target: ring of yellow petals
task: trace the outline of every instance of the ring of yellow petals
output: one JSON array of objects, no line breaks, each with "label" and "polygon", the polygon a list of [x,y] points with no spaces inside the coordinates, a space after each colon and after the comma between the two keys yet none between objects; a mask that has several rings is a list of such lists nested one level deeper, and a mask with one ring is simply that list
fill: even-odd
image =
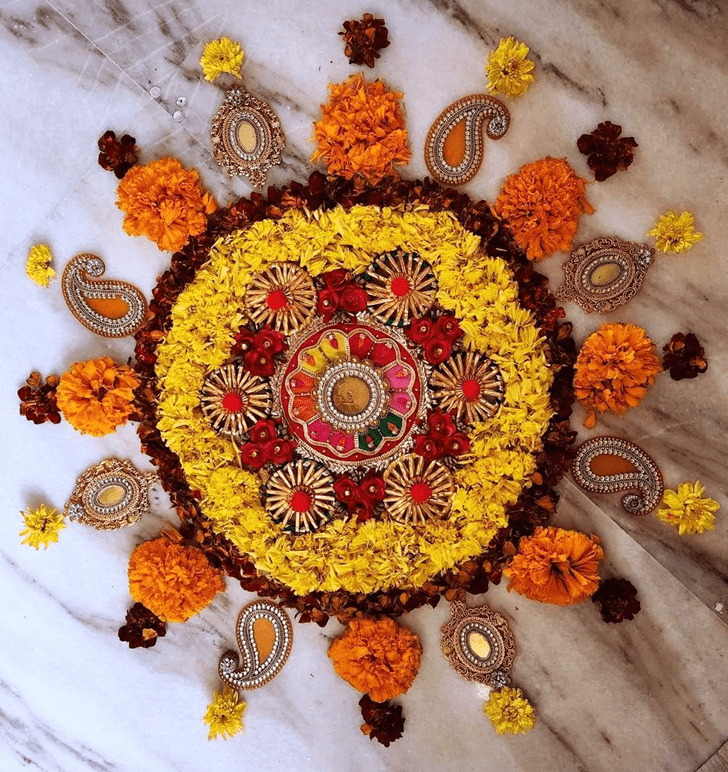
[{"label": "ring of yellow petals", "polygon": [[[551,416],[549,397],[552,375],[545,358],[544,345],[530,313],[518,303],[518,286],[503,260],[483,254],[479,238],[465,230],[449,212],[432,212],[426,206],[407,211],[357,205],[348,211],[340,207],[327,211],[290,210],[279,221],[265,220],[220,238],[210,252],[210,259],[179,297],[171,314],[172,326],[158,350],[157,375],[159,386],[158,427],[169,448],[178,455],[191,489],[200,491],[202,512],[214,522],[214,528],[254,561],[255,565],[302,596],[315,590],[366,593],[398,587],[419,587],[434,576],[482,552],[499,528],[507,524],[506,507],[516,501],[536,466],[534,454],[542,448],[541,437]],[[500,368],[505,384],[505,400],[494,419],[470,427],[472,453],[455,475],[456,490],[449,520],[433,520],[418,528],[386,519],[365,521],[336,519],[317,532],[295,536],[282,533],[261,506],[259,477],[239,467],[234,443],[216,434],[200,411],[198,395],[205,374],[228,361],[235,331],[245,322],[243,298],[252,275],[276,261],[296,261],[313,276],[341,267],[361,274],[377,254],[398,248],[419,253],[433,267],[439,281],[438,301],[461,320],[466,348],[487,354]]]}]

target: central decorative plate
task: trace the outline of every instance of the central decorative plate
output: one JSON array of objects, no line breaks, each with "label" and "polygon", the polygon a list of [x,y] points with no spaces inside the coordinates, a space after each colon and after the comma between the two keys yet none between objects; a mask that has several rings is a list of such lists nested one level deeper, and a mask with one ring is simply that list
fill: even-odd
[{"label": "central decorative plate", "polygon": [[340,471],[359,466],[381,467],[388,460],[411,449],[413,431],[418,421],[424,418],[429,400],[426,385],[427,376],[423,365],[408,348],[405,338],[398,330],[384,326],[367,316],[353,323],[315,323],[305,328],[291,346],[289,355],[280,372],[276,389],[277,406],[302,455],[321,461]]}]

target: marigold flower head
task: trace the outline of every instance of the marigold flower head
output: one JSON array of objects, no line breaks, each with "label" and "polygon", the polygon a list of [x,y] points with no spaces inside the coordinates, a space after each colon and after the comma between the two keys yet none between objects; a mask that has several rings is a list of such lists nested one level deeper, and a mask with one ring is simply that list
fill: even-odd
[{"label": "marigold flower head", "polygon": [[694,214],[689,211],[684,211],[679,215],[673,211],[669,211],[661,216],[647,235],[656,238],[656,248],[663,253],[682,253],[692,248],[695,243],[703,239],[703,234],[694,230]]},{"label": "marigold flower head", "polygon": [[538,261],[556,252],[569,250],[578,226],[578,218],[584,212],[591,214],[594,210],[585,198],[585,180],[577,176],[566,160],[547,157],[525,165],[516,173],[507,178],[495,204],[496,214],[508,224],[518,245],[525,251],[529,259]]},{"label": "marigold flower head", "polygon": [[128,572],[130,592],[134,600],[143,604],[162,620],[172,622],[183,622],[207,606],[225,586],[219,570],[214,569],[200,550],[173,542],[164,536],[137,545],[130,557]]},{"label": "marigold flower head", "polygon": [[69,371],[62,375],[56,391],[57,406],[67,421],[79,432],[93,436],[101,436],[111,433],[119,426],[125,423],[133,410],[134,390],[139,382],[132,368],[118,364],[108,357],[101,357],[83,362],[74,363]]},{"label": "marigold flower head", "polygon": [[330,97],[329,102],[321,107],[323,116],[314,126],[314,139],[317,144],[317,149],[312,156],[311,161],[321,159],[326,163],[328,172],[349,179],[358,175],[375,185],[385,176],[396,176],[393,165],[407,163],[411,157],[401,102],[402,95],[388,90],[380,79],[368,84],[361,74],[351,76],[345,83],[329,85]]},{"label": "marigold flower head", "polygon": [[694,483],[685,482],[679,485],[677,491],[669,490],[664,491],[661,508],[656,513],[657,517],[662,521],[677,528],[680,535],[699,533],[714,529],[715,519],[715,513],[720,507],[717,501],[705,496],[705,488],[701,485],[699,480]]},{"label": "marigold flower head", "polygon": [[49,266],[53,259],[49,246],[41,244],[42,245],[34,245],[29,252],[26,264],[26,273],[29,278],[39,286],[47,288],[51,279],[55,278],[55,271]]},{"label": "marigold flower head", "polygon": [[240,78],[240,70],[244,57],[244,52],[240,44],[225,37],[206,43],[200,62],[206,80],[211,82],[224,72]]},{"label": "marigold flower head", "polygon": [[505,574],[509,577],[508,589],[516,591],[532,600],[559,605],[568,605],[584,601],[597,589],[599,580],[598,572],[599,562],[603,557],[603,552],[596,537],[569,530],[553,527],[538,527],[533,536],[521,539],[518,552],[505,570]]},{"label": "marigold flower head", "polygon": [[519,97],[523,95],[534,81],[534,62],[527,58],[530,50],[526,44],[517,40],[513,37],[500,38],[499,47],[489,55],[485,69],[488,79],[488,89],[490,93],[502,95],[508,97]]},{"label": "marigold flower head", "polygon": [[504,686],[500,689],[491,691],[489,699],[484,705],[483,712],[492,722],[496,731],[500,735],[508,733],[513,734],[524,734],[534,727],[536,719],[535,712],[532,706],[524,696],[521,689]]},{"label": "marigold flower head", "polygon": [[389,617],[376,619],[357,618],[350,622],[344,634],[333,641],[328,652],[338,675],[359,691],[366,693],[376,702],[383,702],[406,692],[411,685],[419,669],[422,649],[418,636],[406,628],[402,627]]},{"label": "marigold flower head", "polygon": [[51,507],[42,504],[38,507],[21,512],[25,527],[19,534],[23,538],[21,542],[38,550],[41,546],[46,550],[51,543],[58,543],[58,534],[66,525],[61,514]]},{"label": "marigold flower head", "polygon": [[244,700],[240,700],[238,692],[226,685],[221,692],[215,691],[212,702],[208,706],[203,721],[210,727],[208,736],[208,740],[219,739],[217,738],[228,739],[244,729],[242,718],[247,706]]},{"label": "marigold flower head", "polygon": [[592,428],[596,422],[596,414],[610,411],[618,415],[624,414],[628,408],[638,405],[663,368],[652,342],[643,329],[632,324],[607,323],[586,339],[578,355],[574,380],[575,395],[588,412],[585,426]]},{"label": "marigold flower head", "polygon": [[207,227],[207,215],[216,210],[217,204],[209,193],[203,193],[198,174],[194,169],[185,169],[177,159],[163,158],[146,165],[136,166],[129,170],[119,185],[117,206],[125,213],[124,230],[130,235],[145,235],[153,241],[163,250],[178,251],[186,244],[190,237],[200,235]]}]

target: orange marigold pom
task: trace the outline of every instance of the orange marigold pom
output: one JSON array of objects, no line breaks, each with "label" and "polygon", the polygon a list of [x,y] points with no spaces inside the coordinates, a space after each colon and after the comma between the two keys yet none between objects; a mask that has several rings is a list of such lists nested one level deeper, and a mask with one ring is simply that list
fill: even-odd
[{"label": "orange marigold pom", "polygon": [[584,212],[591,214],[594,210],[585,198],[585,180],[577,176],[566,160],[548,157],[525,165],[516,173],[507,178],[495,204],[496,214],[508,223],[517,243],[526,253],[529,259],[538,261],[556,252],[569,250],[578,225],[579,216]]},{"label": "orange marigold pom", "polygon": [[359,691],[366,693],[376,702],[383,702],[406,692],[411,685],[419,669],[422,649],[418,636],[386,616],[378,619],[357,618],[351,621],[343,635],[333,641],[328,652],[338,675]]},{"label": "orange marigold pom", "polygon": [[215,211],[218,206],[209,193],[203,193],[198,174],[195,169],[185,169],[177,159],[163,158],[146,165],[133,167],[125,176],[119,185],[117,206],[125,213],[124,228],[129,235],[144,235],[151,239],[163,250],[178,251],[186,244],[190,237],[200,235],[207,227],[207,215]]},{"label": "orange marigold pom", "polygon": [[163,536],[140,544],[135,548],[130,557],[128,572],[130,593],[134,600],[141,603],[161,619],[170,622],[183,622],[207,606],[225,586],[220,571],[213,568],[200,550],[175,543]]},{"label": "orange marigold pom", "polygon": [[638,405],[663,368],[652,342],[643,329],[632,324],[606,323],[584,342],[577,359],[574,381],[575,395],[588,412],[585,425],[591,429],[595,424],[597,413],[612,412],[618,415],[624,414],[628,408]]},{"label": "orange marigold pom", "polygon": [[538,527],[533,536],[521,539],[518,552],[504,572],[510,579],[508,587],[533,600],[559,605],[568,605],[584,601],[598,588],[599,578],[598,573],[599,562],[603,557],[603,551],[599,544],[597,537],[555,527]]},{"label": "orange marigold pom", "polygon": [[134,391],[139,382],[132,368],[118,364],[108,357],[102,357],[82,362],[74,363],[69,371],[62,375],[56,393],[57,405],[64,417],[77,431],[97,437],[111,433],[119,426],[126,422],[133,409]]},{"label": "orange marigold pom", "polygon": [[330,101],[321,107],[323,116],[314,126],[314,138],[318,146],[311,160],[321,159],[326,163],[328,173],[339,175],[348,179],[359,175],[374,185],[386,176],[397,176],[393,164],[405,164],[411,159],[401,102],[402,94],[389,91],[380,80],[368,84],[362,74],[352,75],[345,83],[329,85]]}]

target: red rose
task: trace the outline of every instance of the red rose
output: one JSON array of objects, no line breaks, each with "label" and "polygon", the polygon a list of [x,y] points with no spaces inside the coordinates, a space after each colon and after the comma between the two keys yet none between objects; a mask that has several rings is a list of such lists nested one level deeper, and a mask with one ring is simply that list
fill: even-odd
[{"label": "red rose", "polygon": [[274,374],[275,368],[275,361],[273,355],[263,351],[254,349],[248,352],[244,358],[244,367],[253,375],[264,377],[268,377]]},{"label": "red rose", "polygon": [[274,421],[264,419],[257,422],[250,430],[250,440],[254,443],[262,445],[276,438],[276,430]]},{"label": "red rose", "polygon": [[420,455],[427,460],[434,460],[440,458],[442,455],[443,450],[440,441],[432,437],[425,435],[416,436],[414,447],[414,453]]},{"label": "red rose", "polygon": [[371,472],[362,479],[359,488],[363,494],[375,501],[380,501],[384,500],[385,494],[385,486],[383,477],[375,473]]},{"label": "red rose", "polygon": [[256,470],[260,469],[266,462],[264,451],[262,447],[255,443],[249,442],[242,447],[240,456],[242,464]]},{"label": "red rose", "polygon": [[337,292],[331,289],[325,288],[318,293],[317,306],[317,312],[322,315],[327,322],[339,306],[339,296]]},{"label": "red rose", "polygon": [[422,318],[412,320],[409,326],[405,332],[406,336],[412,341],[416,343],[424,343],[431,335],[434,324],[431,319],[427,317],[422,317]]},{"label": "red rose", "polygon": [[441,337],[434,337],[423,343],[424,354],[427,361],[431,364],[436,365],[445,362],[450,356],[452,352],[452,343],[446,339]]},{"label": "red rose", "polygon": [[234,335],[235,342],[232,348],[232,354],[235,356],[242,356],[244,355],[254,348],[254,336],[253,332],[246,328],[242,328]]},{"label": "red rose", "polygon": [[256,334],[253,342],[254,348],[272,355],[280,353],[284,350],[285,345],[283,337],[281,334],[269,328],[263,328]]},{"label": "red rose", "polygon": [[286,440],[276,438],[265,444],[262,449],[265,456],[265,461],[274,464],[282,464],[292,460],[293,454],[292,443]]},{"label": "red rose", "polygon": [[342,309],[351,314],[355,314],[365,310],[369,300],[367,292],[356,284],[352,282],[344,289],[340,297],[340,305]]},{"label": "red rose", "polygon": [[470,451],[470,443],[469,439],[464,433],[456,432],[444,440],[444,445],[445,453],[454,456],[460,456]]},{"label": "red rose", "polygon": [[340,268],[320,275],[326,288],[340,292],[347,286],[349,279],[349,273],[346,269]]},{"label": "red rose", "polygon": [[428,422],[429,432],[433,437],[443,439],[451,436],[457,432],[452,417],[447,413],[439,409],[430,412],[428,416]]},{"label": "red rose", "polygon": [[338,500],[348,505],[360,501],[359,489],[356,483],[349,477],[343,476],[334,481],[333,485],[335,494]]},{"label": "red rose", "polygon": [[441,316],[437,321],[435,325],[436,334],[446,338],[448,341],[453,342],[462,334],[458,319],[453,315],[446,315]]},{"label": "red rose", "polygon": [[364,501],[360,500],[351,505],[349,508],[350,513],[355,516],[358,521],[366,521],[373,515],[373,508]]}]

